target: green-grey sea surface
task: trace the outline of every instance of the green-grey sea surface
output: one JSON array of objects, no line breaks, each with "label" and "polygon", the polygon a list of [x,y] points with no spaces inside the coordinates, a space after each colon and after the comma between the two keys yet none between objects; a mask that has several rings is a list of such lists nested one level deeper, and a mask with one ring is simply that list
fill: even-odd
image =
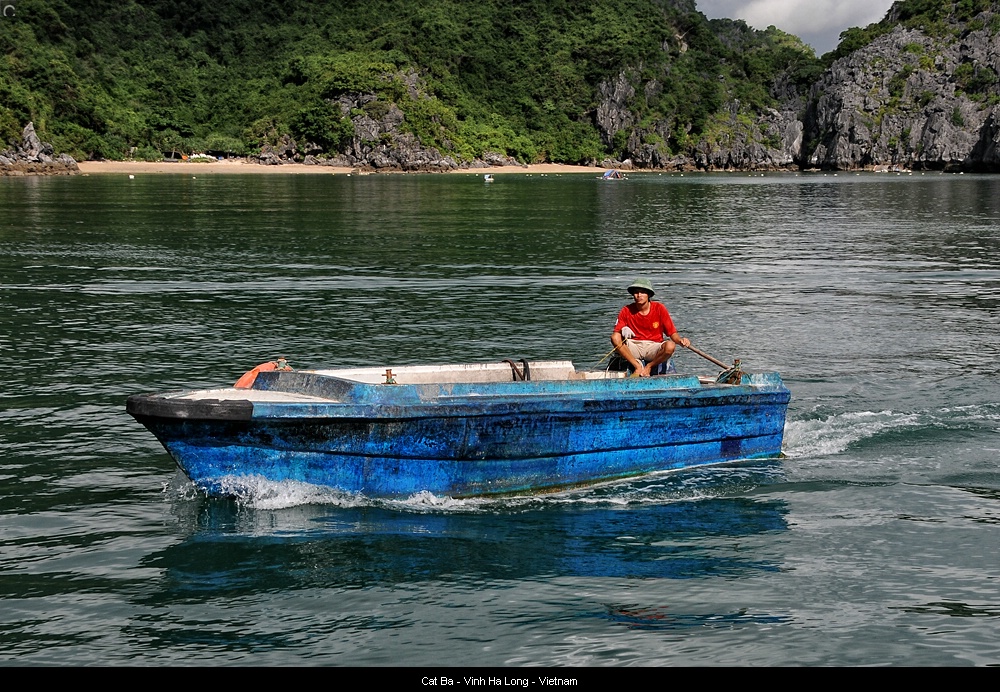
[{"label": "green-grey sea surface", "polygon": [[[588,175],[499,175],[488,185],[480,175],[312,176],[151,175],[0,179],[0,349],[5,365],[0,391],[0,662],[12,665],[644,666],[649,665],[996,665],[1000,657],[1000,177],[839,174],[634,174],[625,181],[602,181]],[[598,366],[630,280],[648,276],[684,336],[726,363],[739,356],[748,370],[779,370],[792,393],[782,459],[676,472],[562,494],[514,499],[455,501],[424,494],[399,502],[371,501],[309,486],[259,483],[237,499],[207,499],[189,484],[154,438],[124,412],[124,399],[132,393],[229,385],[254,364],[285,355],[295,368],[566,358],[583,368]],[[687,351],[676,358],[678,370],[711,374],[715,367]]]}]

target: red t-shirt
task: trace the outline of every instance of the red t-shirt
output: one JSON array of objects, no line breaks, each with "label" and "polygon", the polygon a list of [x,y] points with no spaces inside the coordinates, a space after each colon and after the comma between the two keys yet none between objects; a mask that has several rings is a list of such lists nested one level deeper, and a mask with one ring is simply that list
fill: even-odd
[{"label": "red t-shirt", "polygon": [[623,307],[619,314],[614,330],[620,332],[623,327],[627,326],[634,332],[636,340],[645,340],[657,342],[663,342],[663,334],[669,336],[676,332],[669,313],[663,304],[655,301],[650,301],[650,311],[645,315],[640,314],[635,303]]}]

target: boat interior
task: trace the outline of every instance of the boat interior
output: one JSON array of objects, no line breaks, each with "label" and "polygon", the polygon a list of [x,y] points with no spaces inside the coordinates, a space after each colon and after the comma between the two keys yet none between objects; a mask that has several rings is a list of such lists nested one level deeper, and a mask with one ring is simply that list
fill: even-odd
[{"label": "boat interior", "polygon": [[[353,396],[350,392],[351,383],[370,385],[439,385],[526,382],[534,383],[604,380],[619,380],[629,377],[627,372],[612,370],[577,370],[569,360],[547,361],[507,360],[493,363],[387,366],[260,372],[251,388],[230,388],[169,393],[168,398],[193,400],[208,399],[263,401],[342,401]],[[692,381],[702,385],[717,385],[714,377],[673,374],[654,378],[668,389],[692,386]]]},{"label": "boat interior", "polygon": [[[370,385],[416,385],[416,391],[407,396],[436,398],[443,393],[436,386],[448,388],[448,395],[456,394],[449,386],[488,383],[545,382],[559,383],[624,379],[628,373],[611,370],[577,370],[571,361],[521,361],[506,360],[498,363],[423,365],[305,370],[261,371],[250,388],[228,388],[164,393],[153,397],[158,399],[306,403],[359,401],[370,395],[355,391],[355,384]],[[698,386],[726,387],[713,377],[671,374],[645,380],[644,384],[656,389],[680,389]],[[769,384],[777,374],[742,374],[742,384]],[[384,393],[392,388],[375,387]],[[476,396],[479,392],[467,393],[463,395]]]},{"label": "boat interior", "polygon": [[626,377],[626,373],[606,370],[577,370],[571,361],[533,361],[508,359],[497,363],[456,364],[324,369],[307,371],[318,375],[329,376],[367,384],[432,384],[455,383],[495,383],[517,381],[553,381],[595,379],[617,379]]}]

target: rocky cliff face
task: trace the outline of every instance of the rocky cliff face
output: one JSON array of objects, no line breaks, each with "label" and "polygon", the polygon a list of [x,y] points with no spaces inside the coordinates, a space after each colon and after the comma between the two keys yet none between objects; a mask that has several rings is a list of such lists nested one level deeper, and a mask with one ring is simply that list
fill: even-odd
[{"label": "rocky cliff face", "polygon": [[350,117],[354,133],[344,152],[330,160],[331,165],[349,165],[381,170],[426,171],[445,171],[458,168],[458,163],[451,157],[443,156],[437,148],[423,146],[417,137],[403,129],[405,114],[396,104],[379,100],[377,96],[370,94],[349,93],[341,95],[335,102],[344,117]]},{"label": "rocky cliff face", "polygon": [[[685,170],[769,170],[807,168],[850,170],[886,166],[946,170],[1000,171],[1000,13],[982,12],[972,23],[950,25],[933,35],[899,26],[866,46],[834,62],[811,88],[804,89],[779,78],[771,89],[778,106],[761,112],[748,112],[734,99],[686,151],[670,156],[662,146],[645,144],[632,115],[643,91],[624,72],[600,85],[595,121],[607,145],[621,130],[627,133],[623,160],[639,167]],[[667,128],[654,123],[651,129],[655,134]]]},{"label": "rocky cliff face", "polygon": [[729,101],[725,110],[715,115],[706,130],[685,152],[672,153],[664,144],[671,136],[669,121],[656,122],[640,130],[633,114],[636,98],[642,98],[659,87],[653,79],[636,88],[625,71],[614,79],[603,82],[598,89],[600,100],[595,112],[595,122],[605,145],[611,148],[622,132],[626,133],[622,160],[608,159],[597,163],[609,167],[680,170],[778,170],[798,168],[803,141],[804,126],[797,107],[801,108],[799,95],[793,92],[779,108],[752,113],[742,108],[739,101]]},{"label": "rocky cliff face", "polygon": [[997,170],[997,104],[1000,99],[996,75],[1000,72],[1000,38],[985,28],[937,39],[918,31],[899,28],[833,64],[813,88],[811,102],[804,119],[808,145],[802,152],[802,165],[836,169],[853,169],[881,165],[894,165],[930,169]]},{"label": "rocky cliff face", "polygon": [[402,128],[406,116],[396,104],[379,100],[376,94],[351,93],[340,96],[334,104],[352,124],[354,134],[341,151],[329,153],[313,143],[300,144],[288,135],[284,135],[273,145],[265,145],[257,158],[260,163],[267,165],[301,162],[310,165],[323,165],[381,171],[415,171],[438,172],[459,168],[459,164],[452,158],[441,154],[436,148],[423,146],[417,137]]},{"label": "rocky cliff face", "polygon": [[[264,146],[258,158],[260,163],[271,165],[294,162],[378,171],[443,172],[456,169],[483,168],[492,166],[521,165],[513,158],[494,153],[487,153],[482,158],[469,162],[458,162],[455,157],[443,154],[438,148],[426,145],[405,127],[406,115],[398,105],[373,93],[346,92],[327,102],[338,111],[342,118],[349,119],[353,135],[337,152],[324,152],[318,145],[307,143],[300,145],[288,135],[282,136],[276,144]],[[418,74],[413,72],[391,75],[405,86],[413,100],[435,98],[428,94]]]},{"label": "rocky cliff face", "polygon": [[720,129],[721,135],[716,136],[715,141],[704,139],[696,146],[693,158],[696,168],[707,170],[776,170],[798,168],[797,154],[802,144],[803,123],[797,119],[794,111],[772,109],[756,114],[755,118],[742,117],[734,107]]},{"label": "rocky cliff face", "polygon": [[21,143],[12,142],[9,148],[0,152],[0,176],[43,175],[63,175],[79,173],[78,165],[73,158],[65,154],[55,155],[51,144],[41,142],[36,133],[33,124],[29,122],[22,132]]}]

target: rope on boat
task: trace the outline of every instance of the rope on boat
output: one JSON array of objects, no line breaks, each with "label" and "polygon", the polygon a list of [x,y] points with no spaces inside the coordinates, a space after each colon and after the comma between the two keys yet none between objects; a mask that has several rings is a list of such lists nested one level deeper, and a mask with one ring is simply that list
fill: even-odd
[{"label": "rope on boat", "polygon": [[726,384],[740,384],[742,380],[743,372],[741,368],[741,359],[735,359],[733,366],[720,373],[716,380],[717,383]]},{"label": "rope on boat", "polygon": [[[605,354],[598,362],[595,367],[595,369],[598,367],[613,354],[615,354],[617,350],[617,347],[613,347],[610,351]],[[627,340],[623,340],[623,344],[627,342]]]},{"label": "rope on boat", "polygon": [[504,359],[502,362],[508,363],[512,370],[513,381],[530,381],[530,368],[527,359],[520,359],[519,361],[522,365],[524,369],[519,369],[512,359]]}]

